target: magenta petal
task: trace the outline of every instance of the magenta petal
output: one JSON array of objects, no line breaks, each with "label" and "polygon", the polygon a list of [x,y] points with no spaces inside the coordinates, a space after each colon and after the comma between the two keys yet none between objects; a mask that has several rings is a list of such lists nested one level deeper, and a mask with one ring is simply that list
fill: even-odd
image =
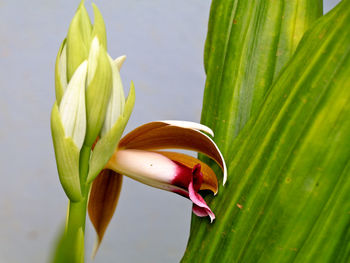
[{"label": "magenta petal", "polygon": [[193,206],[192,210],[195,215],[200,217],[204,217],[208,216],[208,214],[206,210],[205,209],[205,208],[200,207],[195,204],[193,204]]},{"label": "magenta petal", "polygon": [[201,217],[208,216],[209,216],[212,223],[215,218],[215,216],[214,214],[206,203],[202,196],[195,191],[193,185],[193,181],[191,181],[188,187],[189,193],[189,197],[190,199],[193,203],[193,211],[196,215]]},{"label": "magenta petal", "polygon": [[173,192],[177,193],[190,199],[193,203],[193,213],[200,217],[209,216],[212,223],[215,218],[215,216],[200,194],[198,194],[203,181],[203,175],[201,171],[201,165],[199,164],[195,165],[192,170],[189,168],[181,164],[182,163],[174,162],[178,165],[177,168],[177,174],[172,181],[172,185],[179,187],[179,188],[188,189],[188,191],[182,191],[178,189],[174,189]]}]

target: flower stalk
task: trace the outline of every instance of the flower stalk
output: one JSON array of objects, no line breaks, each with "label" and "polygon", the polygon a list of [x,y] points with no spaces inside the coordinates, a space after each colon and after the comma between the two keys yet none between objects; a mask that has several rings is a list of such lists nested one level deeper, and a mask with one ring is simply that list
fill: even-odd
[{"label": "flower stalk", "polygon": [[[132,85],[129,103],[125,102],[124,93],[119,73],[119,69],[124,60],[125,56],[113,61],[107,52],[105,23],[97,6],[93,4],[94,24],[92,24],[84,5],[82,0],[71,22],[66,39],[62,43],[57,56],[55,70],[55,85],[56,97],[51,116],[51,123],[52,135],[58,171],[61,184],[69,200],[67,218],[60,259],[54,262],[84,262],[84,237],[87,208],[87,203],[89,198],[91,183],[87,181],[89,172],[99,173],[112,155],[116,147],[131,113],[134,102],[134,91]],[[96,150],[96,155],[92,154],[93,144],[99,137],[99,141]]]}]

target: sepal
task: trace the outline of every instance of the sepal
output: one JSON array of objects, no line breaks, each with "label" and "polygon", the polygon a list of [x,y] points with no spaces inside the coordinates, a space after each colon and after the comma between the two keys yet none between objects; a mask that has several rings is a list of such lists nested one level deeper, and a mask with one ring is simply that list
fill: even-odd
[{"label": "sepal", "polygon": [[121,115],[113,126],[96,144],[91,157],[89,167],[89,172],[87,181],[88,183],[92,182],[105,166],[113,154],[118,144],[127,123],[131,114],[134,105],[135,99],[135,92],[133,83],[131,83],[130,91],[126,102],[123,114]]},{"label": "sepal", "polygon": [[94,227],[97,234],[97,239],[92,254],[92,258],[94,258],[101,243],[105,232],[115,212],[119,198],[122,186],[123,176],[113,171],[108,169],[104,169],[99,174],[92,184],[88,204],[88,212],[90,220]]},{"label": "sepal", "polygon": [[81,190],[79,175],[79,155],[80,151],[74,142],[71,137],[66,137],[64,129],[56,101],[52,109],[51,120],[51,129],[55,153],[57,165],[59,176],[60,181],[65,192],[68,197],[72,202],[76,202],[80,201],[82,197]]}]

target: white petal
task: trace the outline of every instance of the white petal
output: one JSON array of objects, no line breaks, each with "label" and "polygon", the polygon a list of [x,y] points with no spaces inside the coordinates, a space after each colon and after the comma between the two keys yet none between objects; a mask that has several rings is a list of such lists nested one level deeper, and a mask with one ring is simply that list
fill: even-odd
[{"label": "white petal", "polygon": [[170,184],[177,174],[177,166],[174,162],[162,155],[154,152],[139,150],[135,150],[130,149],[126,150],[119,150],[115,152],[115,153],[108,163],[106,168],[111,169],[119,173],[130,177],[143,183],[156,187],[167,190],[174,189],[174,187]]},{"label": "white petal", "polygon": [[207,133],[214,137],[214,134],[212,130],[208,127],[199,123],[192,122],[188,121],[170,120],[163,120],[159,122],[161,122],[166,123],[170,125],[177,126],[179,127],[192,129],[202,131]]},{"label": "white petal", "polygon": [[85,60],[76,70],[73,75],[62,98],[62,100],[59,107],[62,123],[64,127],[66,136],[68,137],[72,137],[79,149],[81,148],[84,141],[86,129],[86,120],[85,97],[85,88],[87,69],[87,61]]}]

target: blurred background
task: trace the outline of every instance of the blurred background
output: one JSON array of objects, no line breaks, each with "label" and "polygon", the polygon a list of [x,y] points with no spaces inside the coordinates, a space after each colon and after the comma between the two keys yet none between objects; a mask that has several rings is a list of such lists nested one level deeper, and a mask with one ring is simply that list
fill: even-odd
[{"label": "blurred background", "polygon": [[[50,131],[50,114],[54,99],[54,63],[61,42],[66,35],[69,25],[80,0],[16,0],[0,0],[0,179],[0,262],[8,263],[23,262],[48,262],[56,236],[64,223],[67,205],[67,200],[58,179]],[[107,28],[108,50],[112,57],[128,55],[120,74],[127,94],[130,81],[134,81],[136,89],[136,104],[126,132],[146,122],[164,119],[179,119],[199,122],[205,78],[203,67],[203,51],[210,5],[210,0],[113,0],[95,0],[103,15]],[[177,195],[148,187],[125,177],[122,191],[116,213],[106,233],[95,262],[178,262],[183,255],[188,237],[191,217],[191,202]],[[91,262],[89,255],[92,250],[95,234],[92,225],[87,224],[87,262]],[[339,0],[327,0],[324,5],[325,12],[329,11]],[[86,6],[91,15],[91,1],[86,1]]]}]

